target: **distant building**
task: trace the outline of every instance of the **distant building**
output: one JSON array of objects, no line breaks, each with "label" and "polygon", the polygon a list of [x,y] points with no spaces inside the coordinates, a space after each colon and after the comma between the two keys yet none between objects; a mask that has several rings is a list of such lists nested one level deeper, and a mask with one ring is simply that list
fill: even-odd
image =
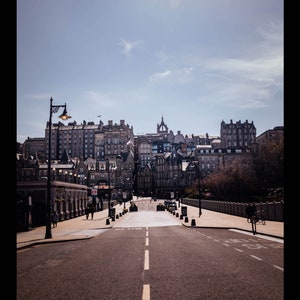
[{"label": "distant building", "polygon": [[252,120],[251,124],[248,120],[244,122],[239,121],[235,123],[230,119],[230,123],[225,123],[223,120],[221,123],[220,135],[221,139],[221,148],[241,148],[250,147],[256,143],[256,129]]},{"label": "distant building", "polygon": [[[114,123],[110,119],[106,125],[100,120],[99,124],[84,121],[80,125],[75,121],[65,125],[61,122],[52,125],[51,144],[51,179],[83,184],[90,187],[99,186],[110,186],[117,190],[125,190],[142,195],[158,195],[165,196],[175,191],[179,194],[183,192],[185,187],[191,184],[196,176],[204,177],[225,167],[235,161],[247,164],[252,145],[259,143],[263,143],[268,139],[274,139],[279,135],[283,135],[283,127],[277,127],[264,133],[256,139],[256,129],[253,122],[230,121],[229,123],[221,122],[220,136],[211,136],[207,133],[198,135],[194,134],[183,134],[179,129],[175,135],[171,129],[170,131],[163,117],[156,127],[156,132],[139,135],[134,135],[133,128],[122,120],[118,123]],[[34,156],[30,156],[30,165],[26,164],[27,169],[23,169],[25,156],[19,156],[19,179],[30,173],[30,178],[36,178],[40,180],[47,176],[47,172],[48,142],[47,138],[27,139],[23,146],[27,153],[33,154],[38,151],[38,157],[44,157],[44,161],[36,160]],[[47,122],[45,137],[49,134],[49,127]],[[192,166],[189,172],[184,171],[188,165]],[[195,165],[198,169],[198,175],[195,172]]]},{"label": "distant building", "polygon": [[26,157],[32,156],[33,157],[40,160],[45,160],[45,139],[44,137],[40,137],[32,138],[28,137],[24,142],[21,147],[19,151]]},{"label": "distant building", "polygon": [[284,127],[282,126],[277,126],[272,129],[268,130],[264,132],[256,138],[257,143],[259,144],[263,144],[268,143],[272,141],[275,142],[282,141],[284,138]]}]

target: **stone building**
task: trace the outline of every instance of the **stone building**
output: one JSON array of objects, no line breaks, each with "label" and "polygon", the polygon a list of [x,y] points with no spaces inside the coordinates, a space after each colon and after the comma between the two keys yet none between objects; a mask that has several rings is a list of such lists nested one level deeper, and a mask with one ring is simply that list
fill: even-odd
[{"label": "stone building", "polygon": [[37,159],[44,160],[45,160],[46,155],[45,148],[45,138],[43,137],[36,137],[32,138],[28,137],[24,142],[21,147],[21,154],[22,152],[24,156],[27,157],[31,156]]},{"label": "stone building", "polygon": [[258,144],[258,145],[273,142],[280,142],[284,140],[284,127],[282,126],[277,126],[272,129],[270,129],[264,132],[257,137],[256,140]]},{"label": "stone building", "polygon": [[248,120],[244,122],[239,121],[234,123],[231,119],[229,124],[222,121],[221,124],[220,134],[221,142],[221,148],[239,148],[250,147],[256,143],[256,129],[252,120],[251,124]]}]

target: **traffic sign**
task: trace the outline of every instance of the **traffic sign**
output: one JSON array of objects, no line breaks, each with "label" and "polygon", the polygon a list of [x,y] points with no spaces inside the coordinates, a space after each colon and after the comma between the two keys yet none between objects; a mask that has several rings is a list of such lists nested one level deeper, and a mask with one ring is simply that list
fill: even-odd
[{"label": "traffic sign", "polygon": [[98,194],[98,190],[96,189],[92,189],[91,191],[91,195],[96,196]]}]

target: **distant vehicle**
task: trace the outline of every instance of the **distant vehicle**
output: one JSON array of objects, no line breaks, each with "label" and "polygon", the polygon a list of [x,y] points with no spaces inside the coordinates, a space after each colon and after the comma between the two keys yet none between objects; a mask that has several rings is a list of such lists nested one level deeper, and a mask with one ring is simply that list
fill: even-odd
[{"label": "distant vehicle", "polygon": [[177,204],[175,200],[165,200],[164,204],[167,209],[170,208],[174,208],[172,209],[177,210]]}]

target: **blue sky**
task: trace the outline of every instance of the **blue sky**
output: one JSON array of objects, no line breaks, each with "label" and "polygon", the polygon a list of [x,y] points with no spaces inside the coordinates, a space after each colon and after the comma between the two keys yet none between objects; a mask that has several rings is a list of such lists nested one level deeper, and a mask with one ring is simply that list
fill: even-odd
[{"label": "blue sky", "polygon": [[[220,122],[253,121],[258,135],[269,129],[284,125],[283,74],[283,0],[86,0],[17,0],[17,142],[23,142],[29,137],[43,137],[49,116],[50,97],[55,105],[67,104],[67,112],[73,117],[67,122],[103,121],[106,125],[109,119],[118,124],[122,119],[133,128],[135,134],[154,133],[162,117],[170,130],[184,134],[206,134],[220,136]],[[62,109],[53,115],[53,122],[57,122]]]}]

